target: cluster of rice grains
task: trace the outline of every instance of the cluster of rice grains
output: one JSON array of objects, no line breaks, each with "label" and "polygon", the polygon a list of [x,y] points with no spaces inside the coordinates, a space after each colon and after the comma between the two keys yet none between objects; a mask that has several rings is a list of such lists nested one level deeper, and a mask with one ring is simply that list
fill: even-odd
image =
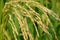
[{"label": "cluster of rice grains", "polygon": [[[55,15],[57,14],[43,6],[39,3],[34,1],[11,1],[6,3],[4,8],[3,11],[4,17],[6,22],[6,18],[7,20],[6,25],[3,31],[4,33],[4,40],[58,40],[58,37],[57,36],[54,28],[53,25],[50,20],[49,17],[50,16],[54,17],[56,21],[57,20],[60,21],[59,17],[57,16],[59,15]],[[52,35],[52,33],[53,33],[53,34]]]}]

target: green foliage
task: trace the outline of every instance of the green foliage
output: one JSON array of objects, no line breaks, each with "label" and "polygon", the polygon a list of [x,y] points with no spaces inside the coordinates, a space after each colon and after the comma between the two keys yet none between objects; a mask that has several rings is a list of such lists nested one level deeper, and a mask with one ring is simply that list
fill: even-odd
[{"label": "green foliage", "polygon": [[16,0],[1,0],[0,3],[1,8],[0,9],[1,9],[0,12],[0,40],[60,40],[60,15],[59,17],[60,13],[59,15],[60,11],[60,8],[58,12],[57,8],[58,9],[57,7],[59,7],[59,4],[56,4],[59,2],[57,0],[51,1],[53,0],[34,0],[36,1],[31,0],[27,1],[28,0],[20,0],[22,1]]}]

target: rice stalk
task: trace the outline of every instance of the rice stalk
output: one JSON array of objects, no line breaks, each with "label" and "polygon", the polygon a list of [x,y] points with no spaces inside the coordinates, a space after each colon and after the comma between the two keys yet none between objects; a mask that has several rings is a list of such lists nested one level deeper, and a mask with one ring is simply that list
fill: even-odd
[{"label": "rice stalk", "polygon": [[[49,3],[48,0],[46,0],[47,3],[46,3],[46,7],[43,6],[43,5],[40,4],[39,2],[39,0],[33,1],[32,0],[11,0],[11,1],[5,3],[5,5],[2,11],[3,11],[3,21],[2,22],[4,29],[3,29],[3,33],[5,33],[5,34],[3,34],[5,37],[3,39],[5,39],[5,40],[59,40],[57,35],[56,30],[54,27],[53,23],[51,22],[51,20],[50,20],[51,18],[49,16],[55,17],[54,18],[55,20],[60,22],[60,19],[59,16],[57,15],[58,14],[47,8],[48,7],[48,4]],[[34,10],[34,8],[33,7],[37,7],[39,10],[42,10],[42,15],[36,11],[38,9]],[[45,1],[42,0],[42,1],[40,0],[42,4],[44,4],[43,2]],[[11,33],[9,32],[9,30],[12,31],[12,36]],[[31,23],[28,23],[29,20]],[[11,29],[9,29],[9,27],[11,27]],[[11,25],[11,26],[8,26],[8,25]],[[4,22],[5,20],[6,22]],[[7,30],[5,28],[7,28]],[[33,30],[31,31],[31,29]],[[8,29],[7,26],[8,26]],[[28,19],[28,18],[30,18]],[[1,26],[2,27],[2,25]],[[31,25],[33,25],[31,26]],[[13,29],[11,30],[11,29]],[[39,30],[41,30],[39,31]],[[54,5],[55,6],[55,5]],[[55,7],[54,8],[55,8]],[[54,9],[53,9],[54,10]],[[52,19],[53,20],[53,19]],[[18,25],[18,26],[17,25]],[[41,31],[41,32],[40,31]]]}]

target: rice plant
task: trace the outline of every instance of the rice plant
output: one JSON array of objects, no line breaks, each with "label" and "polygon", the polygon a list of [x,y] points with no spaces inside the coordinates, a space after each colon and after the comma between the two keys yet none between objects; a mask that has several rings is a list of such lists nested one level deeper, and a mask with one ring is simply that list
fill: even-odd
[{"label": "rice plant", "polygon": [[59,15],[60,11],[60,10],[59,6],[60,8],[59,1],[60,0],[1,0],[0,3],[0,7],[1,5],[0,10],[0,40],[60,40],[60,13]]}]

